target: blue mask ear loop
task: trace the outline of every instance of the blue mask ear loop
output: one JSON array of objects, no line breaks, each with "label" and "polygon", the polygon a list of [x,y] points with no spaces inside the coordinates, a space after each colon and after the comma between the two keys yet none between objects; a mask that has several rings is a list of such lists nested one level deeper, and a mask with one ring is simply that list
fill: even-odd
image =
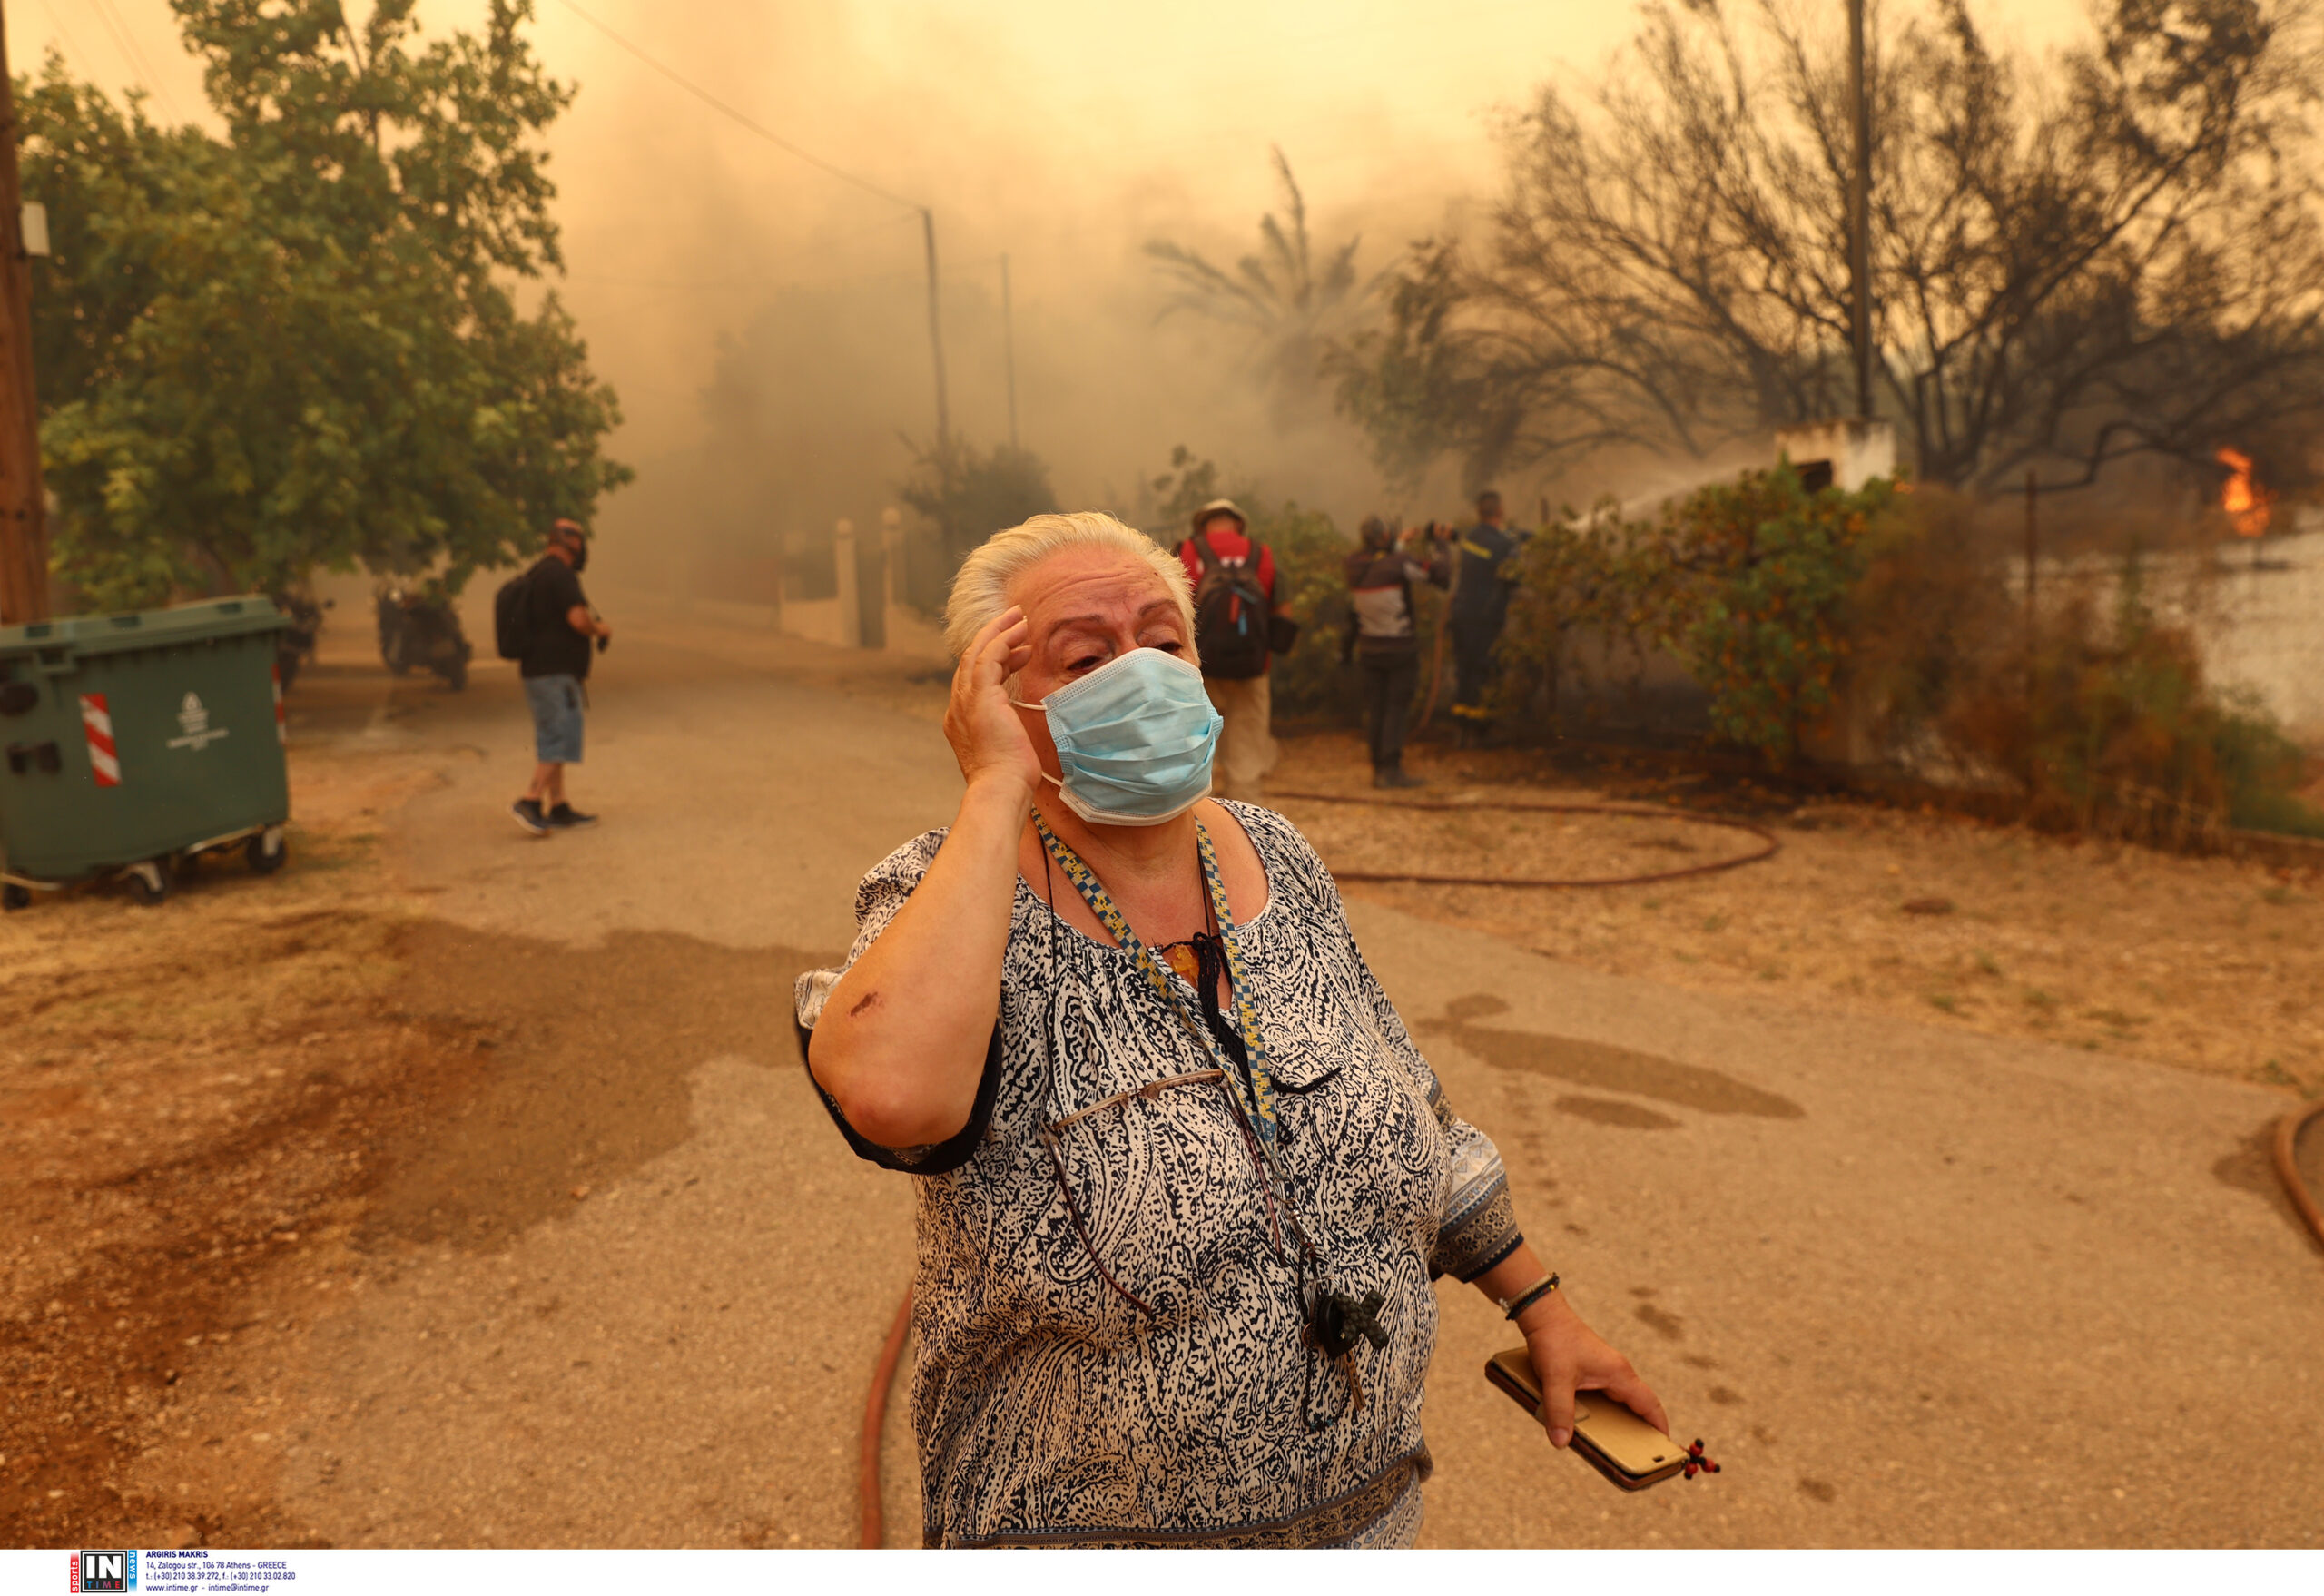
[{"label": "blue mask ear loop", "polygon": [[[1046,704],[1039,702],[1028,703],[1012,697],[1008,700],[1011,706],[1023,710],[1040,713],[1046,721]],[[1044,852],[1045,873],[1045,885],[1051,892],[1049,906],[1054,915],[1053,882],[1048,876],[1049,866],[1046,848]],[[1040,773],[1041,779],[1049,781],[1062,793],[1063,785],[1061,776],[1052,776],[1045,770]],[[1054,956],[1054,942],[1052,938],[1051,951]],[[1052,970],[1054,974],[1054,957],[1052,957]]]}]

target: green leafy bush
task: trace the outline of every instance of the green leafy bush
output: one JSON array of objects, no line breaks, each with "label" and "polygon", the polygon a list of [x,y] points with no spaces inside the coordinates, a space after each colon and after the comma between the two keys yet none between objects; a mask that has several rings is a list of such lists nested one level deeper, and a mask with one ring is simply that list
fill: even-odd
[{"label": "green leafy bush", "polygon": [[2024,644],[1994,649],[1938,715],[1939,731],[1956,749],[2025,783],[2031,816],[2038,821],[2173,845],[2193,842],[2225,826],[2324,836],[2324,815],[2297,797],[2305,756],[2250,695],[2211,687],[2191,635],[2155,616],[2135,558],[2125,562],[2109,617],[2086,593],[2042,612],[2030,680]]},{"label": "green leafy bush", "polygon": [[1759,752],[1779,768],[1796,754],[1802,730],[1831,709],[1837,675],[1850,646],[1846,622],[1848,602],[1865,575],[1875,541],[1893,519],[1894,489],[1880,479],[1852,494],[1830,488],[1810,492],[1787,463],[1699,489],[1667,506],[1656,522],[1625,521],[1610,506],[1545,528],[1528,543],[1505,655],[1516,665],[1520,691],[1556,669],[1567,634],[1588,627],[1632,650],[1659,649],[1678,657],[1709,696],[1709,718],[1717,735]]}]

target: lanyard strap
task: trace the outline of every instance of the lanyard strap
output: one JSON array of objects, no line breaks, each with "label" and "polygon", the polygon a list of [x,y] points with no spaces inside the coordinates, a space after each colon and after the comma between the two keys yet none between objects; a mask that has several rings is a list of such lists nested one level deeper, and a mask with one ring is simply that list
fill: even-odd
[{"label": "lanyard strap", "polygon": [[1237,1071],[1206,1027],[1187,1017],[1167,968],[1143,944],[1088,864],[1055,834],[1037,810],[1031,817],[1047,851],[1123,950],[1130,953],[1152,986],[1237,1089],[1254,1131],[1271,1159],[1275,1148],[1277,1124],[1274,1089],[1256,1014],[1253,1007],[1216,860],[1206,829],[1196,822],[1198,852],[1226,964],[1231,996],[1235,1001],[1247,1059],[1247,1071]]}]

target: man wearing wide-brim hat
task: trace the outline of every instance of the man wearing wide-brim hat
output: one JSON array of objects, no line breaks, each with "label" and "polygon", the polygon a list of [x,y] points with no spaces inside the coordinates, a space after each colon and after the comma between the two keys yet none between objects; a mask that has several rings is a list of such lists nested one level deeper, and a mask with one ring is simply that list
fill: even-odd
[{"label": "man wearing wide-brim hat", "polygon": [[1214,771],[1214,793],[1222,797],[1245,802],[1261,801],[1264,779],[1275,764],[1280,752],[1271,734],[1271,695],[1268,673],[1273,654],[1287,649],[1296,628],[1276,607],[1276,570],[1271,549],[1248,536],[1246,517],[1232,500],[1221,498],[1204,505],[1193,517],[1191,535],[1177,547],[1195,592],[1198,649],[1207,694],[1224,721]]}]

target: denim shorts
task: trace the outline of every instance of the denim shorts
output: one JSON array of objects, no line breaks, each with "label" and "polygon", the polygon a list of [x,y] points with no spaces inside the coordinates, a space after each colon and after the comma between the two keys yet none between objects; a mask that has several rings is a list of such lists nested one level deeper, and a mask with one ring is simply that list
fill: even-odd
[{"label": "denim shorts", "polygon": [[536,729],[537,758],[542,764],[576,764],[582,762],[585,703],[584,692],[578,678],[570,675],[549,675],[523,679]]}]

